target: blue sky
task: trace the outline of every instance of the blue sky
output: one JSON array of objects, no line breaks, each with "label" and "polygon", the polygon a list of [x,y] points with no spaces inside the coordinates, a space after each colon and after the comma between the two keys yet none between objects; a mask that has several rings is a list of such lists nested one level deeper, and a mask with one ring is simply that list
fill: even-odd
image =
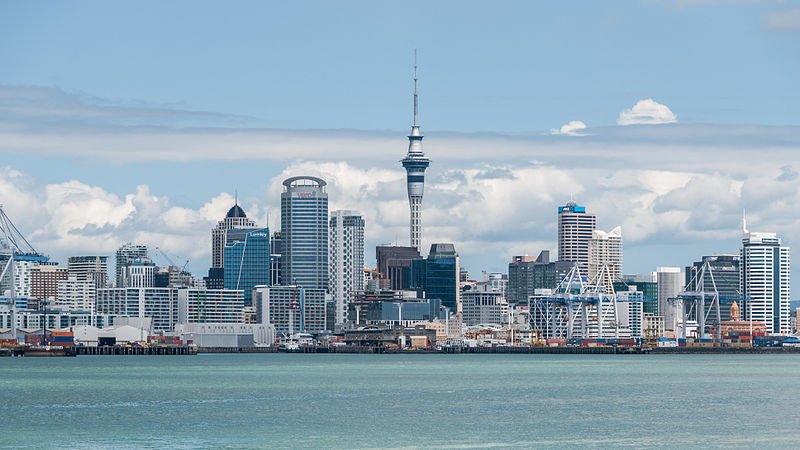
[{"label": "blue sky", "polygon": [[[800,1],[650,1],[498,2],[71,2],[3,2],[0,6],[0,197],[12,213],[54,257],[81,251],[91,233],[107,230],[107,238],[87,251],[112,251],[117,239],[146,239],[192,261],[198,273],[207,267],[207,232],[237,187],[248,211],[275,224],[279,177],[312,170],[331,178],[335,206],[361,210],[368,217],[368,245],[404,238],[404,193],[398,161],[404,154],[411,113],[411,70],[413,49],[418,48],[422,124],[431,165],[425,219],[430,239],[453,240],[471,270],[502,270],[512,254],[553,248],[555,207],[573,196],[597,212],[602,229],[622,224],[626,248],[625,273],[646,272],[660,265],[685,265],[705,252],[737,250],[737,226],[742,206],[752,212],[754,226],[782,233],[791,245],[800,218],[774,215],[798,195],[794,171],[800,140],[800,88]],[[654,114],[653,125],[620,126],[620,113],[649,98],[639,112]],[[509,198],[524,204],[497,209],[504,223],[482,222],[480,216]],[[14,208],[13,197],[44,205],[34,212]],[[566,135],[550,134],[572,120],[586,126]],[[66,203],[95,218],[80,219],[63,210]],[[460,226],[448,222],[453,215],[463,214]],[[701,209],[695,198],[715,203]],[[488,172],[502,175],[486,182]]]}]

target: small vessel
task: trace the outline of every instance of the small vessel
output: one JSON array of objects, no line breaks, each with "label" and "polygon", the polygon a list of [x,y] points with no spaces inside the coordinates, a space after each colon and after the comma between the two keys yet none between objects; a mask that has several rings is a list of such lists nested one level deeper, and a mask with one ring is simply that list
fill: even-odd
[{"label": "small vessel", "polygon": [[800,337],[798,336],[789,336],[784,340],[783,341],[782,346],[785,347],[800,347]]}]

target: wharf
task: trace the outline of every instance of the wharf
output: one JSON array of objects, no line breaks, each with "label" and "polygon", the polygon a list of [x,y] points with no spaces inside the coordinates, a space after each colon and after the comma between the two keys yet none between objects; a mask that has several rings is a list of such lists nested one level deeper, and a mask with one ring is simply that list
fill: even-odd
[{"label": "wharf", "polygon": [[188,346],[154,346],[144,347],[122,346],[103,346],[95,347],[81,346],[75,348],[78,355],[89,355],[93,356],[100,355],[109,355],[132,356],[144,355],[148,356],[155,355],[166,355],[170,356],[189,355],[197,355],[197,348]]},{"label": "wharf", "polygon": [[197,353],[274,353],[278,352],[277,347],[197,347]]}]

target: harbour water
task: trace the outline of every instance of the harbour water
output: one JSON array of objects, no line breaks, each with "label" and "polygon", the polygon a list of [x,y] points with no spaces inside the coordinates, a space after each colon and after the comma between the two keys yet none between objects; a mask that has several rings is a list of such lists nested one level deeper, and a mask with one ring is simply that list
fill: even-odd
[{"label": "harbour water", "polygon": [[800,415],[797,407],[800,396],[800,354],[707,355],[577,355],[437,354],[415,355],[322,354],[203,354],[196,356],[106,356],[67,358],[0,358],[0,447],[33,448],[112,448],[131,447],[162,448],[271,448],[558,447],[777,447],[796,448],[800,442]]}]

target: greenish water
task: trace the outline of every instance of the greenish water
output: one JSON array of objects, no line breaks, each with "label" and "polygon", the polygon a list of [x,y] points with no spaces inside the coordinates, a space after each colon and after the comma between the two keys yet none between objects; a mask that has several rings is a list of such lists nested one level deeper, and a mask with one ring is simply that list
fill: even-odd
[{"label": "greenish water", "polygon": [[206,354],[193,357],[0,358],[0,446],[28,448],[83,447],[95,448],[146,447],[151,448],[356,447],[577,447],[797,447],[800,443],[800,355],[485,355]]}]

